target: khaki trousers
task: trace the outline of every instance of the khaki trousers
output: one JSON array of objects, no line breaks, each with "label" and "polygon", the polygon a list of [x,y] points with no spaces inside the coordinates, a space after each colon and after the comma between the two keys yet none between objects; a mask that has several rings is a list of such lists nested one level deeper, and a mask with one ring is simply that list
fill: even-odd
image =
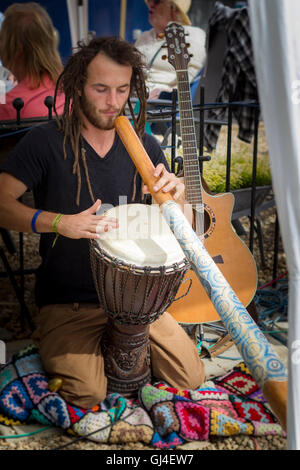
[{"label": "khaki trousers", "polygon": [[[70,304],[58,305],[45,305],[40,311],[38,320],[40,341],[39,348],[40,354],[45,371],[51,377],[60,377],[64,382],[59,392],[66,401],[76,406],[84,408],[91,408],[105,399],[106,395],[107,380],[104,372],[104,361],[102,356],[100,342],[107,319],[105,312],[97,304]],[[193,343],[183,329],[172,316],[165,312],[161,317],[150,325],[150,349],[152,373],[156,379],[163,380],[172,386],[181,389],[194,389],[201,385],[205,379],[204,366]]]}]

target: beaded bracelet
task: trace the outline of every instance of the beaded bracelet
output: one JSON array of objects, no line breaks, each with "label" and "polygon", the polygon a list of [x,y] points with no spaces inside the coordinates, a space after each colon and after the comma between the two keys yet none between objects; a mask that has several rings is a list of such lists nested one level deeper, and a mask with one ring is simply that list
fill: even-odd
[{"label": "beaded bracelet", "polygon": [[52,230],[55,234],[56,232],[56,236],[53,242],[52,247],[53,248],[59,235],[57,227],[59,222],[63,215],[64,214],[58,214],[54,219],[52,223]]},{"label": "beaded bracelet", "polygon": [[36,222],[38,215],[42,212],[44,211],[42,210],[37,210],[34,214],[31,221],[31,226],[33,233],[37,234],[41,233],[36,230]]}]

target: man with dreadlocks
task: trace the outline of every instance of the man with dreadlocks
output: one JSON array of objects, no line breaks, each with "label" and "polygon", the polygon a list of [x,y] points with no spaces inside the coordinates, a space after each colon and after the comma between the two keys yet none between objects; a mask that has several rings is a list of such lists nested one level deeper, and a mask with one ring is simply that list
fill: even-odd
[{"label": "man with dreadlocks", "polygon": [[[167,170],[167,164],[159,145],[152,136],[144,134],[146,93],[141,55],[135,47],[125,41],[110,37],[93,39],[88,45],[81,45],[76,53],[70,57],[57,83],[57,93],[61,91],[66,95],[63,114],[55,120],[35,128],[24,137],[1,167],[0,182],[0,218],[2,227],[18,231],[41,233],[40,250],[42,262],[37,274],[36,301],[39,308],[38,324],[40,332],[39,350],[44,367],[49,376],[62,378],[63,384],[59,392],[66,401],[83,408],[90,408],[105,399],[107,383],[100,344],[106,321],[106,315],[99,305],[90,267],[88,239],[98,238],[97,232],[113,230],[117,225],[117,220],[96,213],[102,204],[120,205],[119,195],[129,202],[141,202],[144,188],[131,160],[113,126],[115,118],[122,113],[127,102],[137,132],[154,164],[158,190],[162,188],[172,192],[178,203],[183,199],[184,184]],[[204,381],[204,369],[196,348],[185,332],[168,313],[164,313],[150,328],[151,359],[153,375],[178,388],[196,388]],[[33,190],[36,210],[26,206],[18,199],[28,188]],[[134,119],[130,96],[137,96],[141,103],[139,115]]]}]

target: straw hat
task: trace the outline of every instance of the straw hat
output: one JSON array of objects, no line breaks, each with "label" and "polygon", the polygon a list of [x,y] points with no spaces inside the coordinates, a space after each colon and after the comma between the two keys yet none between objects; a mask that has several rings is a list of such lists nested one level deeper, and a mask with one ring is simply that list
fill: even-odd
[{"label": "straw hat", "polygon": [[175,4],[179,11],[181,15],[181,21],[183,25],[189,25],[192,23],[191,22],[187,14],[187,13],[189,10],[191,4],[191,0],[172,0],[172,3]]},{"label": "straw hat", "polygon": [[[184,25],[191,25],[191,22],[187,14],[187,13],[189,10],[191,4],[191,0],[171,0],[172,3],[176,6],[179,11],[181,15],[181,23]],[[148,0],[145,0],[145,3],[148,4]]]}]

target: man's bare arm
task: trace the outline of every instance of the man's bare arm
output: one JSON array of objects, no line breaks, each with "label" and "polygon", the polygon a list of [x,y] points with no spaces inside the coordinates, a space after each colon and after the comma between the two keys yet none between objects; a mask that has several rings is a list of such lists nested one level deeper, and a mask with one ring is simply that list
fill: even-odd
[{"label": "man's bare arm", "polygon": [[[13,176],[5,172],[0,174],[0,226],[4,228],[22,232],[32,232],[31,222],[36,210],[25,205],[18,200],[25,192],[27,188],[25,184]],[[57,229],[60,234],[73,239],[86,238],[98,238],[97,232],[108,231],[118,226],[117,219],[108,217],[95,215],[101,205],[101,201],[97,200],[91,207],[84,211],[72,215],[64,214],[57,225]],[[42,211],[37,218],[35,224],[37,232],[42,233],[52,232],[52,225],[54,220],[58,214],[47,211]]]}]

